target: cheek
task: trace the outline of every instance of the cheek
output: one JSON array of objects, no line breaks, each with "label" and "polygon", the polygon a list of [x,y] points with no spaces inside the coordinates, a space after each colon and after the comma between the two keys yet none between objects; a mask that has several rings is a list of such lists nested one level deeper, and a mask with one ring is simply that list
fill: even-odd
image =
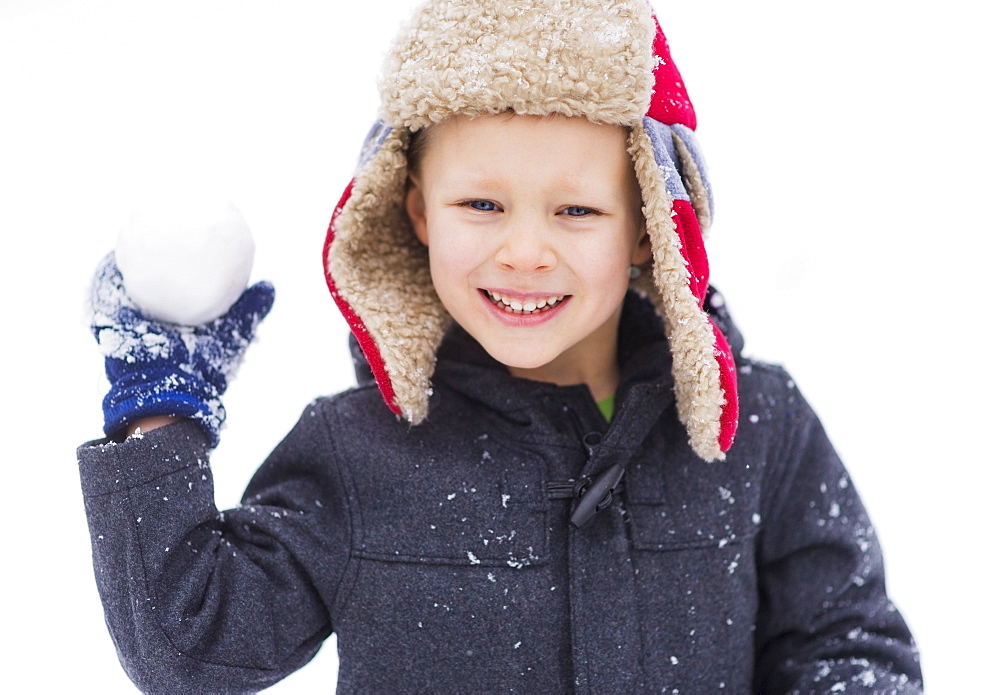
[{"label": "cheek", "polygon": [[617,291],[620,287],[623,293],[629,282],[628,271],[631,264],[632,252],[631,246],[616,236],[613,240],[605,240],[605,243],[596,245],[580,256],[580,263],[577,267],[579,272],[584,272],[593,283],[599,283]]},{"label": "cheek", "polygon": [[442,297],[449,294],[459,288],[467,286],[471,281],[469,277],[481,262],[481,253],[476,252],[476,244],[467,243],[460,235],[450,235],[445,239],[432,234],[430,238],[429,253],[431,275],[435,288]]}]

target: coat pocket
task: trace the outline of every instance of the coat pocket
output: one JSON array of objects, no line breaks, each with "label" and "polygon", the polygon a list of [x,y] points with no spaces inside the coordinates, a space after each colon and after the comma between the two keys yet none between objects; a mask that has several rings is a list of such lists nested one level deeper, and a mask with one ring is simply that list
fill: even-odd
[{"label": "coat pocket", "polygon": [[627,468],[625,494],[632,546],[640,550],[679,550],[687,548],[724,547],[729,544],[738,543],[754,536],[760,521],[758,512],[759,490],[746,468],[740,469],[725,462],[708,464],[694,457],[681,454],[667,459],[636,461]]},{"label": "coat pocket", "polygon": [[380,491],[381,505],[366,505],[360,542],[354,553],[359,557],[387,562],[519,568],[547,563],[549,558],[548,507],[544,493],[541,463],[521,460],[514,462],[523,465],[452,468],[438,471],[408,489],[398,486]]}]

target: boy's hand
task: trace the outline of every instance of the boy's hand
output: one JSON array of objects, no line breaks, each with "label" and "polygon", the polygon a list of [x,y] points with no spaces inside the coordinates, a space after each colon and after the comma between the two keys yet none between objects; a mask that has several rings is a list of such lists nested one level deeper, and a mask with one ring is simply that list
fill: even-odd
[{"label": "boy's hand", "polygon": [[260,321],[270,311],[274,298],[274,289],[268,282],[261,282],[247,289],[226,314],[201,326],[181,326],[154,321],[145,317],[126,294],[120,272],[111,253],[100,263],[92,288],[93,319],[91,329],[105,357],[106,374],[112,387],[104,400],[105,434],[112,436],[139,419],[157,416],[174,416],[194,419],[203,427],[213,447],[218,443],[218,434],[226,414],[220,399],[236,371]]}]

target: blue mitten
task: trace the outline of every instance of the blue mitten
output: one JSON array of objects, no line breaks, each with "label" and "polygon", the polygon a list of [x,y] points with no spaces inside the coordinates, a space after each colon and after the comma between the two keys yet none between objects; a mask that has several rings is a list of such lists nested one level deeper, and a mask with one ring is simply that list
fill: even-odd
[{"label": "blue mitten", "polygon": [[105,370],[112,388],[103,401],[105,433],[111,437],[136,420],[152,416],[175,416],[193,419],[203,427],[213,447],[218,443],[220,427],[226,417],[220,398],[236,371],[260,321],[270,311],[274,298],[274,289],[268,282],[260,282],[247,289],[225,315],[200,326],[183,326],[154,321],[145,317],[126,294],[121,275],[112,252],[100,263],[92,288],[93,321],[91,328],[105,357]]}]

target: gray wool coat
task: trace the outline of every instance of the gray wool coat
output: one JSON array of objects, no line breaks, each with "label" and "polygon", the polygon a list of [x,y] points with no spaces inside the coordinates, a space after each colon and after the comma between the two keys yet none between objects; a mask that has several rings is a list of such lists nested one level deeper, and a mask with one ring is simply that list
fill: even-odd
[{"label": "gray wool coat", "polygon": [[[611,425],[602,418],[585,387],[561,387],[513,378],[458,328],[450,333],[440,351],[429,420],[415,428],[395,419],[372,383],[314,402],[254,476],[240,507],[220,513],[215,507],[207,443],[197,426],[182,422],[121,443],[95,442],[80,447],[79,459],[97,578],[111,634],[128,675],[145,692],[246,692],[264,688],[306,663],[331,633],[338,634],[341,692],[585,692],[589,693],[920,692],[920,668],[908,627],[885,594],[880,548],[859,497],[818,421],[785,371],[738,357],[742,415],[736,442],[725,461],[707,464],[692,454],[674,408],[669,354],[660,323],[646,303],[630,294],[619,333],[623,376]],[[580,529],[569,523],[583,485],[619,462],[625,475]],[[716,316],[738,351],[740,339],[721,307]]]}]

